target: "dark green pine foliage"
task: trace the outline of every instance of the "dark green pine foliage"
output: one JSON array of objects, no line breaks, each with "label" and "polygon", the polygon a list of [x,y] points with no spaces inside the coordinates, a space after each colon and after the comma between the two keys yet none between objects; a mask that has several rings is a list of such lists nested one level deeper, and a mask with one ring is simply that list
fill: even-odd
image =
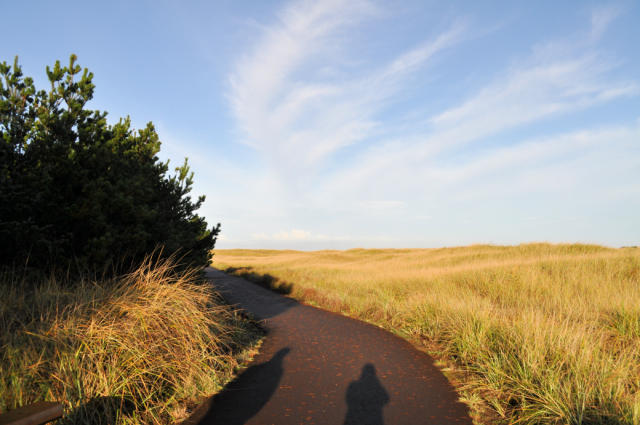
[{"label": "dark green pine foliage", "polygon": [[205,220],[195,213],[204,201],[204,195],[194,201],[189,195],[194,180],[186,161],[170,175],[168,165],[157,158],[161,143],[151,122],[142,130],[132,130],[128,116],[112,126],[106,122],[107,113],[84,108],[94,93],[93,74],[75,64],[76,56],[72,55],[68,67],[62,67],[58,61],[47,73],[51,86],[50,90],[37,91],[31,78],[24,78],[16,57],[14,65],[0,64],[0,265],[17,267],[26,265],[41,270],[101,271],[133,266],[146,255],[162,246],[162,255],[179,254],[188,265],[203,266],[208,263],[220,226],[209,228]]}]

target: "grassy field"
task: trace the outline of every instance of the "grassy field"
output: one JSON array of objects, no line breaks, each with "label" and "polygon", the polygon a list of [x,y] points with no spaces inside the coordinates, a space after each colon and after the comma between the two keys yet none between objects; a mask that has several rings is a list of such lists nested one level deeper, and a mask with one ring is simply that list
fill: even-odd
[{"label": "grassy field", "polygon": [[148,261],[134,273],[123,278],[105,281],[81,281],[63,284],[53,279],[33,283],[10,272],[0,278],[0,412],[39,400],[64,402],[66,414],[57,424],[169,424],[183,419],[202,397],[218,391],[234,374],[236,367],[249,359],[262,336],[258,329],[223,303],[208,285],[197,284],[194,273],[174,273],[171,261],[156,264]]},{"label": "grassy field", "polygon": [[477,422],[502,422],[532,424],[640,424],[640,248],[611,249],[592,245],[528,244],[508,247],[479,245],[467,247],[435,249],[322,251],[314,252],[248,250],[216,250],[213,265],[254,279],[289,293],[294,298],[379,325],[399,334],[434,356],[470,406]]}]

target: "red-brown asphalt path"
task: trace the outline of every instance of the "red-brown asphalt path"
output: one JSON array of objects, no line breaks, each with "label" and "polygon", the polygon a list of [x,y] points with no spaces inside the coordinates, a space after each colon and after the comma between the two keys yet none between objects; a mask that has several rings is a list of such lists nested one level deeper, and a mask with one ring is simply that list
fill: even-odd
[{"label": "red-brown asphalt path", "polygon": [[200,406],[186,422],[192,424],[254,424],[258,425],[317,424],[379,425],[424,424],[472,424],[466,406],[457,401],[457,394],[428,355],[415,349],[407,342],[375,326],[299,303],[240,278],[227,275],[209,267],[207,277],[228,302],[236,305],[262,322],[267,331],[267,337],[252,364],[221,392]]}]

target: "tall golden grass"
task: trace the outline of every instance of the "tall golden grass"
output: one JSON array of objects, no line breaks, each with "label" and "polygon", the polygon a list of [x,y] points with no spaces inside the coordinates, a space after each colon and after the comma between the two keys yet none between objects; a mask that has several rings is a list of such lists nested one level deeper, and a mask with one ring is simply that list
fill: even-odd
[{"label": "tall golden grass", "polygon": [[156,263],[148,259],[137,271],[125,277],[106,281],[84,280],[70,284],[51,279],[34,283],[15,278],[15,274],[4,275],[0,287],[0,412],[43,399],[65,403],[66,416],[59,423],[96,424],[168,424],[184,418],[201,397],[216,392],[232,377],[234,370],[249,354],[260,338],[258,330],[221,301],[208,285],[198,284],[195,271],[177,272],[171,259]]},{"label": "tall golden grass", "polygon": [[273,285],[292,284],[292,297],[380,325],[403,336],[435,356],[470,406],[477,423],[498,422],[533,424],[640,424],[640,248],[611,249],[592,245],[527,244],[508,247],[483,245],[440,249],[322,251],[315,252],[240,250],[216,250],[214,266],[222,269],[233,267],[236,274],[267,274],[274,277]]}]

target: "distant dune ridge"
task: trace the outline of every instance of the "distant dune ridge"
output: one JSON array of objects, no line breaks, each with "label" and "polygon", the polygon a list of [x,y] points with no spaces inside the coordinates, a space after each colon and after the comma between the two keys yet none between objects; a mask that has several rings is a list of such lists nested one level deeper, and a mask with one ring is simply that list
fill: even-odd
[{"label": "distant dune ridge", "polygon": [[345,251],[316,251],[216,250],[213,265],[288,293],[296,299],[380,325],[399,334],[438,357],[441,365],[481,423],[505,420],[527,423],[603,423],[640,424],[640,248],[614,249],[594,245],[537,243],[514,246],[477,245],[466,247],[434,249],[356,249]]}]

